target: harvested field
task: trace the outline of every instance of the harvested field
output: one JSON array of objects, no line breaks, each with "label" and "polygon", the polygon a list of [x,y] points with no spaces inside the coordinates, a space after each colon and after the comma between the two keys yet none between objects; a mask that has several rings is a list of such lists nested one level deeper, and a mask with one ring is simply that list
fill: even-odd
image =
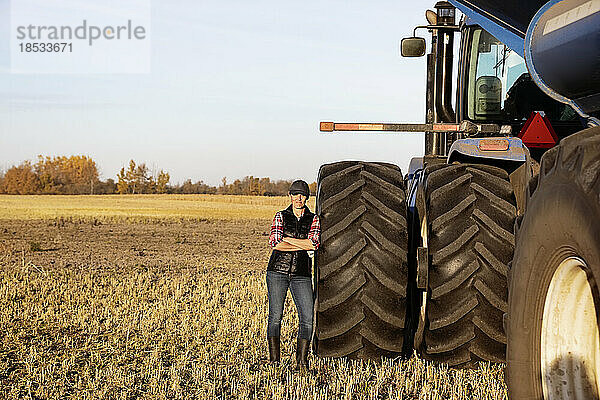
[{"label": "harvested field", "polygon": [[[282,366],[267,365],[265,339],[267,307],[264,270],[269,254],[267,243],[269,226],[274,211],[287,205],[285,198],[269,198],[178,196],[0,196],[0,398],[12,399],[48,399],[67,398],[88,399],[279,398],[338,399],[506,399],[502,365],[482,364],[475,370],[453,370],[414,358],[370,363],[310,358],[311,370],[305,374],[292,372],[291,364],[297,320],[294,312],[286,312],[282,335]],[[286,310],[295,309],[289,295]]]},{"label": "harvested field", "polygon": [[[287,205],[287,197],[230,196],[226,195],[143,195],[98,195],[88,196],[66,195],[42,195],[20,196],[0,195],[0,219],[46,219],[51,218],[84,219],[96,219],[97,221],[144,222],[155,219],[203,220],[222,219],[233,220],[242,219],[272,219],[272,212]],[[310,208],[314,207],[314,197],[309,202]]]}]

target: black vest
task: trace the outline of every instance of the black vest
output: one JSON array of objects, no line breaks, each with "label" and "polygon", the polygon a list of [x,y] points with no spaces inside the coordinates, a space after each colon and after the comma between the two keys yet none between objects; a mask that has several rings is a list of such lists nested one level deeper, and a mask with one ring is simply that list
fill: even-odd
[{"label": "black vest", "polygon": [[[298,276],[311,276],[311,268],[310,259],[306,250],[292,251],[294,252],[273,250],[269,261],[267,270],[282,272]],[[301,239],[307,239],[314,216],[306,206],[302,217],[298,220],[293,212],[292,204],[286,209],[281,211],[283,219],[283,236]]]}]

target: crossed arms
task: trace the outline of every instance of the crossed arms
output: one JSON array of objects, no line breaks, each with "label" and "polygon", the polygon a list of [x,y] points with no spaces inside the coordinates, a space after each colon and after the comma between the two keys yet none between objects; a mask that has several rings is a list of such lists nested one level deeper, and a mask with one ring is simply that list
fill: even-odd
[{"label": "crossed arms", "polygon": [[285,251],[311,250],[315,250],[315,247],[310,239],[299,239],[288,237],[284,237],[283,240],[274,247],[273,248],[274,250]]},{"label": "crossed arms", "polygon": [[300,239],[289,237],[284,237],[283,232],[283,217],[281,212],[277,212],[273,220],[269,241],[272,249],[280,251],[293,251],[306,250],[308,251],[315,250],[319,247],[321,230],[319,217],[315,215],[310,228],[307,239]]}]

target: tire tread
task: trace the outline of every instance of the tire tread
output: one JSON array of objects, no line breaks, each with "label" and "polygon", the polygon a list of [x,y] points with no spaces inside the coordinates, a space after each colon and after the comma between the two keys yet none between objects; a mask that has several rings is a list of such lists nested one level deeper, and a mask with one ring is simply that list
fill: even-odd
[{"label": "tire tread", "polygon": [[426,179],[425,190],[429,227],[429,251],[431,258],[427,307],[427,320],[421,352],[424,358],[459,366],[468,366],[477,361],[503,361],[506,341],[503,325],[503,314],[507,308],[507,284],[508,264],[512,258],[515,240],[513,234],[516,212],[516,200],[506,171],[493,166],[474,164],[454,164],[425,170]]},{"label": "tire tread", "polygon": [[407,253],[408,239],[404,182],[399,168],[391,164],[354,161],[346,161],[322,166],[319,173],[317,211],[320,215],[322,231],[320,248],[317,252],[315,272],[316,276],[317,304],[315,347],[318,355],[328,357],[375,358],[401,354],[405,345],[406,296],[408,281]]}]

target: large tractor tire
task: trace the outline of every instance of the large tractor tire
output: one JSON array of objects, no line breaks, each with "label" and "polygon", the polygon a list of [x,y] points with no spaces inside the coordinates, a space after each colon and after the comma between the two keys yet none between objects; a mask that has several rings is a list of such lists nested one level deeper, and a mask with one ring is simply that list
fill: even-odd
[{"label": "large tractor tire", "polygon": [[390,164],[353,161],[344,161],[321,166],[318,179],[317,208],[322,224],[321,246],[316,255],[315,279],[316,283],[316,325],[315,348],[319,356],[371,359],[402,354],[405,343],[405,327],[407,276],[407,235],[405,189],[400,168]]},{"label": "large tractor tire", "polygon": [[480,360],[501,362],[505,360],[506,338],[503,327],[503,315],[507,310],[507,282],[508,264],[512,259],[514,248],[513,226],[516,214],[515,196],[506,171],[493,166],[470,164],[433,165],[425,170],[425,195],[428,230],[428,251],[430,260],[424,332],[420,352],[424,358],[454,366],[468,367]]},{"label": "large tractor tire", "polygon": [[530,182],[524,218],[516,223],[517,243],[510,278],[509,312],[507,318],[507,382],[511,399],[600,399],[600,349],[599,334],[600,298],[598,290],[600,282],[600,128],[591,128],[562,140],[560,145],[543,155],[539,176]]}]

